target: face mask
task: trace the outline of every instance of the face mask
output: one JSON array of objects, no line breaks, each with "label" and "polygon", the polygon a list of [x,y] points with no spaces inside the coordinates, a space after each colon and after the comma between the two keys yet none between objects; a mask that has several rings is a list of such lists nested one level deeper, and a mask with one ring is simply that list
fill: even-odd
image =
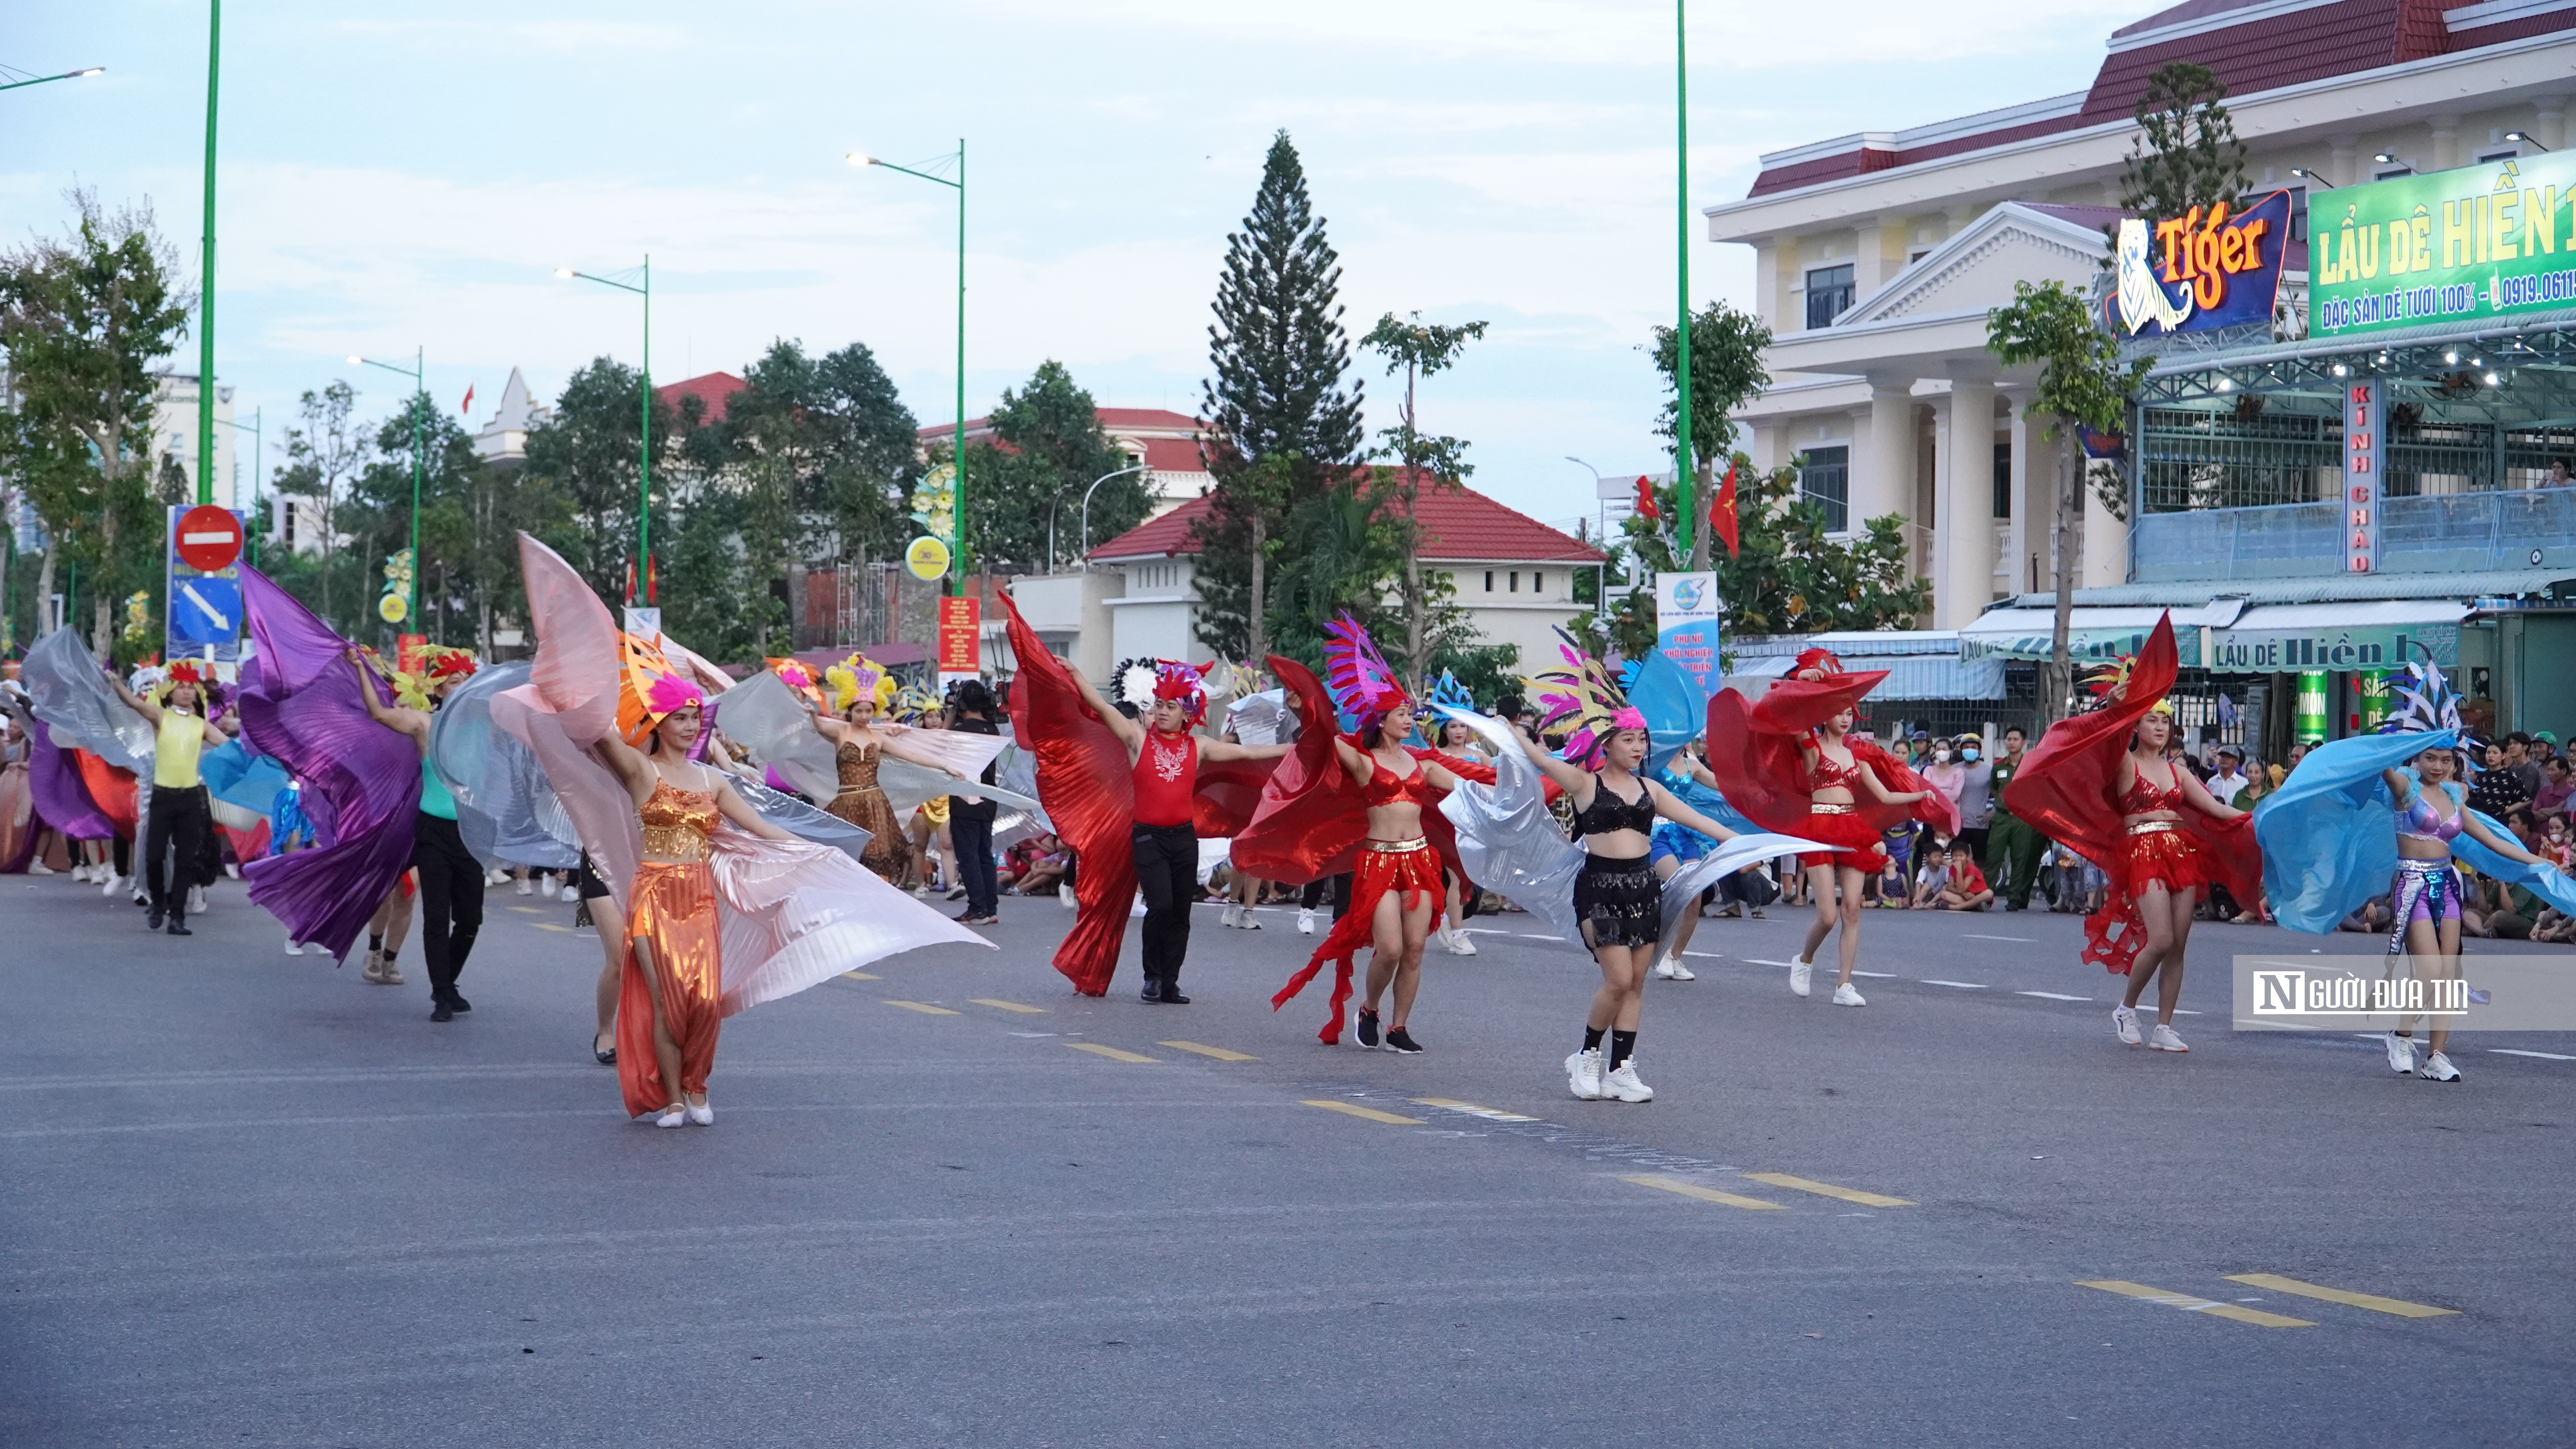
[{"label": "face mask", "polygon": [[1967,762],[1976,762],[1980,757],[1981,752],[1975,748],[1969,748],[1963,752],[1962,758]]},{"label": "face mask", "polygon": [[1932,757],[1936,763],[1948,763],[1952,757],[1948,749],[1937,749],[1933,752]]}]

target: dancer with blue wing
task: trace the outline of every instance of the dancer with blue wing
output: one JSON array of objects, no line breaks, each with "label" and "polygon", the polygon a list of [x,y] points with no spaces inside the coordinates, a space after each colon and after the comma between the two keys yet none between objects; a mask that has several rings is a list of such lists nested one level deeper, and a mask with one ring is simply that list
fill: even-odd
[{"label": "dancer with blue wing", "polygon": [[[2415,664],[2395,687],[2401,706],[2376,733],[2327,743],[2310,751],[2282,787],[2254,810],[2254,830],[2263,848],[2266,885],[2278,923],[2295,930],[2324,934],[2384,888],[2390,896],[2394,926],[2387,947],[2391,968],[2402,953],[2418,980],[2458,978],[2464,886],[2454,856],[2482,874],[2528,888],[2562,910],[2576,913],[2576,882],[2517,843],[2509,829],[2467,805],[2462,780],[2468,768],[2458,698],[2435,665]],[[2431,1029],[2428,1054],[2418,1063],[2411,1030],[2392,1031],[2383,1038],[2391,1070],[2436,1081],[2458,1081],[2461,1075],[2447,1056],[2448,1029]]]}]

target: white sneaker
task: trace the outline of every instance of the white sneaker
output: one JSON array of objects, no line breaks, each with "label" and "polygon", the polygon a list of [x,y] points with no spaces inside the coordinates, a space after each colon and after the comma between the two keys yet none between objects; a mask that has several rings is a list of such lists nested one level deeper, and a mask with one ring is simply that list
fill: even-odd
[{"label": "white sneaker", "polygon": [[1069,887],[1059,887],[1057,891],[1057,897],[1062,908],[1069,911],[1078,909],[1079,902],[1076,893]]},{"label": "white sneaker", "polygon": [[40,858],[31,858],[27,873],[31,875],[52,875],[57,873]]},{"label": "white sneaker", "polygon": [[227,861],[224,865],[225,876],[230,879],[238,880],[242,878],[238,862]]},{"label": "white sneaker", "polygon": [[1240,923],[1240,906],[1233,903],[1228,903],[1221,908],[1221,927],[1237,927]]},{"label": "white sneaker", "polygon": [[[1147,914],[1147,908],[1141,894],[1135,897],[1131,905],[1130,919],[1144,918]],[[920,894],[924,892],[916,892]]]},{"label": "white sneaker", "polygon": [[1793,995],[1803,998],[1809,996],[1812,961],[1804,956],[1793,958],[1790,969],[1789,988]]},{"label": "white sneaker", "polygon": [[2461,1079],[2461,1075],[2443,1052],[2436,1051],[2429,1054],[2419,1072],[2424,1079],[2440,1082],[2455,1082]]},{"label": "white sneaker", "polygon": [[532,896],[535,892],[535,883],[525,878],[520,878],[515,881],[514,892],[517,896],[526,897]]},{"label": "white sneaker", "polygon": [[204,886],[191,886],[188,891],[186,909],[188,914],[202,914],[208,909],[208,900]]},{"label": "white sneaker", "polygon": [[665,1111],[656,1117],[654,1124],[657,1128],[677,1128],[687,1124],[689,1113],[684,1103],[673,1103],[668,1106]]},{"label": "white sneaker", "polygon": [[2135,1008],[2126,1006],[2115,1007],[2112,1015],[2115,1032],[2122,1043],[2131,1046],[2141,1045],[2143,1039],[2138,1025]]},{"label": "white sneaker", "polygon": [[714,1119],[711,1103],[687,1106],[684,1111],[689,1122],[702,1126],[711,1126]]},{"label": "white sneaker", "polygon": [[1311,935],[1315,933],[1318,913],[1313,909],[1301,907],[1298,914],[1297,929],[1301,935]]},{"label": "white sneaker", "polygon": [[2159,1024],[2154,1029],[2147,1043],[2152,1050],[2180,1053],[2190,1050],[2169,1025]]},{"label": "white sneaker", "polygon": [[[103,897],[112,897],[116,894],[122,878],[110,873],[100,878],[104,881],[101,893]],[[111,872],[113,868],[108,867]]]},{"label": "white sneaker", "polygon": [[91,867],[84,863],[76,863],[69,872],[70,878],[77,882],[86,883],[91,882]]},{"label": "white sneaker", "polygon": [[2411,1038],[2400,1036],[2392,1032],[2384,1035],[2389,1066],[2395,1074],[2403,1076],[2412,1075],[2414,1071],[2413,1045]]},{"label": "white sneaker", "polygon": [[1654,966],[1651,974],[1658,979],[1685,981],[1696,980],[1695,975],[1675,957],[1667,956],[1659,959]]},{"label": "white sneaker", "polygon": [[1589,1101],[1602,1099],[1603,1091],[1603,1054],[1597,1047],[1570,1054],[1565,1063],[1569,1078],[1569,1089],[1576,1099]]},{"label": "white sneaker", "polygon": [[1832,1004],[1839,1006],[1857,1007],[1866,1006],[1865,998],[1849,983],[1843,983],[1838,985],[1831,999]]},{"label": "white sneaker", "polygon": [[284,954],[290,957],[300,958],[303,954],[302,943],[290,936],[284,941]]},{"label": "white sneaker", "polygon": [[578,902],[580,898],[580,888],[578,880],[572,877],[566,877],[558,892],[559,899],[566,902]]},{"label": "white sneaker", "polygon": [[1632,1056],[1602,1079],[1601,1095],[1605,1098],[1626,1103],[1644,1103],[1653,1100],[1653,1091],[1638,1076],[1636,1059]]},{"label": "white sneaker", "polygon": [[1478,949],[1464,930],[1456,930],[1449,933],[1445,946],[1451,954],[1461,956],[1473,956],[1478,954]]}]

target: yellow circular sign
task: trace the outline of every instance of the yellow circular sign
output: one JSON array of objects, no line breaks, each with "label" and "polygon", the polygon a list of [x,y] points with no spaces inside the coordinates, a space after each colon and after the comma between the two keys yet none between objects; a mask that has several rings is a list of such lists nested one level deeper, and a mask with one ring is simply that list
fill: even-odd
[{"label": "yellow circular sign", "polygon": [[932,536],[924,536],[915,539],[907,548],[905,557],[908,569],[917,578],[925,581],[938,579],[946,573],[951,560],[950,550],[942,540]]},{"label": "yellow circular sign", "polygon": [[408,615],[408,601],[402,593],[389,593],[379,598],[378,611],[380,618],[388,624],[400,624]]}]

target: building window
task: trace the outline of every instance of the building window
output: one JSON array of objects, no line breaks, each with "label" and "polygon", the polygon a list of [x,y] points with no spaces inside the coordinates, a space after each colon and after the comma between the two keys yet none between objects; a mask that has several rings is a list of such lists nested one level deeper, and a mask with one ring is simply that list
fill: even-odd
[{"label": "building window", "polygon": [[1518,592],[1520,587],[1520,576],[1518,571],[1511,571],[1508,575],[1508,592]]},{"label": "building window", "polygon": [[1494,591],[1494,571],[1488,569],[1484,574],[1483,588],[1485,592],[1490,593]]},{"label": "building window", "polygon": [[1824,511],[1827,531],[1839,533],[1848,531],[1848,446],[1812,447],[1804,453],[1799,472],[1799,491],[1802,500],[1815,503]]},{"label": "building window", "polygon": [[1544,593],[1544,572],[1534,572],[1532,576],[1532,592],[1537,593]]},{"label": "building window", "polygon": [[2374,171],[2374,180],[2384,180],[2415,175],[2414,167],[2403,164],[2384,166]]},{"label": "building window", "polygon": [[2010,443],[1996,443],[1994,447],[1992,516],[1996,519],[2009,519],[2012,515],[2011,476],[2012,453]]},{"label": "building window", "polygon": [[2492,163],[2519,158],[2522,153],[2520,145],[2512,145],[2499,150],[2490,151],[2479,155],[2477,159],[2480,164]]},{"label": "building window", "polygon": [[1810,270],[1806,274],[1806,327],[1811,330],[1829,326],[1835,318],[1852,305],[1854,300],[1854,267],[1848,264]]}]

